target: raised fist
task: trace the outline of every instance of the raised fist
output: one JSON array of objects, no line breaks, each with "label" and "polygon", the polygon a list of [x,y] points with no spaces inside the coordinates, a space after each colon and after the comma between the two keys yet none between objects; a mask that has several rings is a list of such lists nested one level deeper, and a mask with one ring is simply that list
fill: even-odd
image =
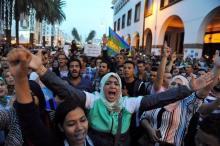
[{"label": "raised fist", "polygon": [[8,53],[7,57],[8,63],[9,61],[9,66],[10,72],[11,72],[13,76],[26,76],[28,72],[28,67],[30,62],[32,58],[32,54],[27,50],[24,48],[16,48],[12,50]]}]

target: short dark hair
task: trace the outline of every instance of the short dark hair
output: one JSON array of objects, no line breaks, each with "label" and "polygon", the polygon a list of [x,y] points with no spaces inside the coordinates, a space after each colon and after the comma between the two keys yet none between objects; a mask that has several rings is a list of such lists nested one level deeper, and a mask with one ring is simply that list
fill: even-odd
[{"label": "short dark hair", "polygon": [[81,55],[80,58],[82,58],[83,62],[85,62],[87,65],[88,61],[88,57],[84,55]]},{"label": "short dark hair", "polygon": [[55,123],[58,124],[63,125],[66,115],[71,111],[77,108],[78,107],[85,111],[85,108],[77,102],[77,100],[73,98],[66,98],[68,99],[64,99],[64,101],[58,105],[58,106],[55,113]]},{"label": "short dark hair", "polygon": [[151,71],[157,71],[158,70],[158,66],[152,66]]},{"label": "short dark hair", "polygon": [[98,60],[103,60],[103,58],[102,57],[99,57],[95,58],[95,66],[97,61]]},{"label": "short dark hair", "polygon": [[106,60],[102,59],[101,63],[103,63],[107,64],[107,68],[110,69],[110,63]]},{"label": "short dark hair", "polygon": [[199,123],[200,127],[201,130],[217,138],[220,143],[220,126],[219,122],[220,120],[220,116],[219,112],[218,114],[214,113],[216,114],[211,114],[206,117],[202,120],[203,121]]},{"label": "short dark hair", "polygon": [[144,64],[145,66],[145,62],[143,60],[139,60],[138,59],[137,64]]},{"label": "short dark hair", "polygon": [[74,61],[79,63],[80,68],[81,70],[82,66],[80,60],[76,58],[70,58],[67,65],[69,69],[71,63],[74,62]]},{"label": "short dark hair", "polygon": [[127,62],[126,60],[124,64],[132,64],[135,69],[135,65],[133,61],[131,61],[127,60]]}]

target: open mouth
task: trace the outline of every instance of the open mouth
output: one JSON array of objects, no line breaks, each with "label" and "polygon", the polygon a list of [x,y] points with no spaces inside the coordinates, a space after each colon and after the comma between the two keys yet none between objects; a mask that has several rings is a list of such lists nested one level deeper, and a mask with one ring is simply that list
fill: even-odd
[{"label": "open mouth", "polygon": [[1,95],[5,94],[4,90],[1,89],[0,91],[0,95]]},{"label": "open mouth", "polygon": [[116,92],[110,91],[109,92],[109,96],[115,96],[116,94]]}]

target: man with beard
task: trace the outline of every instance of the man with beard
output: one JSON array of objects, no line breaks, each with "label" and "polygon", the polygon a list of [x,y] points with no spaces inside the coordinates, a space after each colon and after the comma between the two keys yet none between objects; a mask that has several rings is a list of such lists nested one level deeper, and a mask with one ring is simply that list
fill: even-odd
[{"label": "man with beard", "polygon": [[92,90],[92,82],[90,80],[86,80],[80,76],[81,64],[80,60],[79,60],[75,58],[71,59],[70,60],[70,61],[68,65],[69,73],[68,72],[68,77],[66,78],[64,78],[69,84],[76,88],[84,91],[91,92]]}]

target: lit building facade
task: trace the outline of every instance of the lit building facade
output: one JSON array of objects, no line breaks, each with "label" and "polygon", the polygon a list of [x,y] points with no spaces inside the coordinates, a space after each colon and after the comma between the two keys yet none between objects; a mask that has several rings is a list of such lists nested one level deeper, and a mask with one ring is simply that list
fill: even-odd
[{"label": "lit building facade", "polygon": [[220,33],[220,0],[205,1],[207,0],[147,0],[145,9],[144,40],[145,47],[149,52],[151,47],[152,48],[151,52],[158,52],[159,48],[161,48],[165,41],[171,48],[179,54],[184,54],[184,57],[188,57],[199,58],[203,55],[212,55],[217,47],[219,47],[220,41],[220,36],[215,35]]},{"label": "lit building facade", "polygon": [[[143,47],[146,53],[152,53],[159,54],[160,50],[165,42],[172,48],[172,50],[187,57],[199,58],[203,55],[211,56],[215,51],[215,50],[220,48],[220,0],[213,0],[209,1],[205,0],[138,0],[130,0],[124,5],[122,7],[116,15],[114,15],[114,22],[121,16],[132,8],[135,10],[135,7],[138,2],[141,2],[140,26],[133,23],[128,27],[117,31],[121,36],[124,35],[129,34],[132,32],[140,32],[140,37],[139,45]],[[120,0],[115,0],[113,4],[115,10],[117,4]]]}]

